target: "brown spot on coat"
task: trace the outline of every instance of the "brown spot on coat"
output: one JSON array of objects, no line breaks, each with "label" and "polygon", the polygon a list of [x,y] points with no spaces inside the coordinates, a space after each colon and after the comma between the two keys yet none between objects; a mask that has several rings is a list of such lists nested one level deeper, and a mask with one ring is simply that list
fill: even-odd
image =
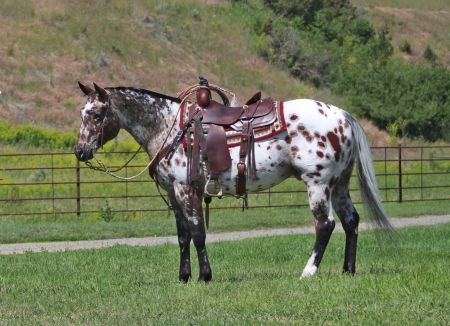
[{"label": "brown spot on coat", "polygon": [[303,124],[299,124],[297,127],[297,130],[300,131],[300,132],[305,130],[305,126]]},{"label": "brown spot on coat", "polygon": [[325,145],[323,142],[319,141],[318,144],[319,147],[323,147],[324,149]]},{"label": "brown spot on coat", "polygon": [[316,153],[318,157],[323,158],[324,154],[322,151],[316,151]]},{"label": "brown spot on coat", "polygon": [[293,130],[292,131],[291,130],[289,134],[292,138],[293,137],[299,136],[298,135],[297,131]]},{"label": "brown spot on coat", "polygon": [[276,148],[277,150],[281,150],[282,148],[282,146],[278,144],[277,143]]},{"label": "brown spot on coat", "polygon": [[324,115],[324,111],[320,108],[319,109],[320,114]]},{"label": "brown spot on coat", "polygon": [[178,167],[180,165],[181,161],[177,158],[175,158],[175,163]]},{"label": "brown spot on coat", "polygon": [[286,135],[285,140],[287,144],[290,144],[292,140],[291,136],[290,135]]},{"label": "brown spot on coat", "polygon": [[296,114],[292,114],[290,117],[291,120],[294,121],[298,119],[298,116]]},{"label": "brown spot on coat", "polygon": [[316,101],[316,104],[321,107],[322,107],[322,104],[320,102]]},{"label": "brown spot on coat", "polygon": [[336,134],[332,133],[333,132],[328,132],[327,135],[327,137],[333,148],[335,152],[335,157],[336,161],[339,161],[339,159],[341,151],[341,147],[339,141],[339,139]]},{"label": "brown spot on coat", "polygon": [[323,169],[324,167],[322,165],[318,164],[317,163],[316,168],[318,171],[319,171]]},{"label": "brown spot on coat", "polygon": [[291,149],[292,152],[298,152],[299,150],[300,149],[296,146],[292,146]]}]

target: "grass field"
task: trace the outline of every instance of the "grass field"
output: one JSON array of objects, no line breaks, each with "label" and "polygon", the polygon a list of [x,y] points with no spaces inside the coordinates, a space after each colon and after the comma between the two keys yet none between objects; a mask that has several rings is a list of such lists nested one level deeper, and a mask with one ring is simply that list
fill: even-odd
[{"label": "grass field", "polygon": [[[194,282],[183,284],[177,283],[178,249],[172,245],[142,248],[120,246],[102,250],[90,250],[75,252],[27,254],[0,257],[0,324],[15,325],[43,324],[48,325],[70,325],[193,324],[198,325],[241,324],[370,325],[450,325],[450,284],[447,279],[450,263],[450,224],[433,227],[402,229],[396,242],[385,242],[380,246],[372,232],[361,232],[357,272],[354,277],[340,274],[343,257],[343,234],[334,234],[317,277],[300,281],[298,275],[307,259],[313,240],[311,235],[276,237],[210,244],[209,250],[214,276],[213,282],[207,285]],[[197,276],[196,259],[193,259],[193,275]]]}]

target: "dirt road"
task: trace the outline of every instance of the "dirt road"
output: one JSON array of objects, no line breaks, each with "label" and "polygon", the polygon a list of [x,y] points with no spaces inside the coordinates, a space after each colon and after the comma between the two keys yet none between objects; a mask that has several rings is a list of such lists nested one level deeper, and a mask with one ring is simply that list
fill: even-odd
[{"label": "dirt road", "polygon": [[[0,244],[0,255],[13,254],[19,254],[27,252],[35,252],[48,251],[48,252],[106,248],[116,245],[143,246],[151,246],[160,245],[168,243],[174,244],[178,244],[176,236],[168,236],[164,237],[127,238],[119,239],[97,240],[75,241],[67,241],[32,243]],[[298,234],[307,234],[314,233],[314,226],[299,227],[272,229],[241,231],[221,233],[211,233],[207,234],[207,243],[226,241],[231,241],[261,237]],[[450,223],[450,215],[445,215],[441,216],[423,216],[415,218],[392,218],[391,221],[395,228],[432,225],[437,224]],[[359,231],[369,230],[373,227],[367,223],[360,223]],[[335,232],[343,232],[341,225],[337,222]]]}]

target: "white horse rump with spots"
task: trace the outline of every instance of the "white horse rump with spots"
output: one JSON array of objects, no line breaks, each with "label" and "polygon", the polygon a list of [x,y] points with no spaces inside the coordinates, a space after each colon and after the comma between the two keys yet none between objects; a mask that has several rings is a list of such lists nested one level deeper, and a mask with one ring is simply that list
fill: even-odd
[{"label": "white horse rump with spots", "polygon": [[[315,221],[316,239],[312,253],[300,277],[309,277],[316,273],[335,225],[333,210],[341,221],[346,234],[344,272],[355,273],[355,267],[359,217],[349,194],[349,182],[354,164],[356,163],[362,199],[368,208],[369,217],[379,228],[392,229],[380,200],[370,151],[363,128],[350,114],[334,106],[313,100],[300,99],[276,103],[277,116],[269,130],[258,129],[252,130],[253,144],[253,161],[257,178],[247,178],[244,193],[250,193],[269,188],[291,176],[303,181],[307,186],[310,208]],[[186,282],[191,278],[190,243],[192,239],[196,249],[200,266],[199,281],[211,281],[212,275],[205,244],[206,235],[202,206],[208,176],[201,172],[197,186],[193,186],[189,179],[189,170],[198,167],[190,161],[189,153],[192,142],[184,137],[186,141],[176,142],[182,133],[184,115],[178,113],[181,99],[145,90],[128,87],[114,87],[102,88],[94,84],[93,89],[80,83],[80,88],[87,97],[87,101],[81,112],[82,122],[75,150],[76,157],[82,161],[90,161],[99,147],[116,136],[121,128],[126,129],[152,158],[157,158],[153,173],[156,182],[166,190],[175,214],[180,251],[179,280]],[[236,189],[242,155],[239,145],[228,144],[232,165],[215,176],[223,191],[224,195],[243,195]],[[175,144],[170,155],[166,152],[161,156],[162,144]],[[204,171],[205,157],[200,154],[199,170]]]}]

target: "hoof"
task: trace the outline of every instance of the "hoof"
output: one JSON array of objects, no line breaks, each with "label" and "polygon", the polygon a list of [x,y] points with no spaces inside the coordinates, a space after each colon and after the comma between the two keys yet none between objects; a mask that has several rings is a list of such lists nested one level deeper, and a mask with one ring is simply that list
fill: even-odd
[{"label": "hoof", "polygon": [[317,271],[318,268],[316,266],[312,265],[313,266],[307,266],[303,271],[300,277],[300,279],[310,278],[310,277],[314,276]]},{"label": "hoof", "polygon": [[200,282],[204,282],[206,283],[212,280],[212,273],[210,270],[206,272],[200,274],[198,280]]},{"label": "hoof", "polygon": [[354,268],[353,270],[351,270],[344,268],[342,272],[344,274],[345,274],[349,275],[354,276],[355,272]]},{"label": "hoof", "polygon": [[179,281],[183,283],[187,283],[191,277],[191,274],[180,274],[179,277]]}]

